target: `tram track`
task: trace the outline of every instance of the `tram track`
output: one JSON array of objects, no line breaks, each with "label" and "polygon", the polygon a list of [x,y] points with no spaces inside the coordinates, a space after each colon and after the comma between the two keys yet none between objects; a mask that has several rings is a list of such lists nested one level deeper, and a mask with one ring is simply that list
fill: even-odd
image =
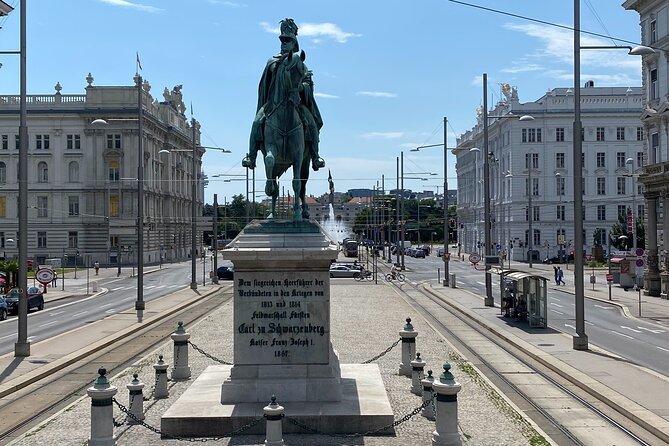
[{"label": "tram track", "polygon": [[[624,442],[615,444],[654,446],[667,443],[633,419],[629,418],[608,401],[601,399],[581,388],[574,382],[525,351],[504,336],[500,336],[475,318],[434,291],[421,284],[414,285],[406,283],[395,288],[426,320],[429,324],[452,344],[462,357],[522,411],[556,443],[562,446],[608,444],[601,434],[625,439]],[[555,389],[550,396],[537,393],[537,388],[549,388]],[[490,355],[491,349],[496,349],[496,354]]]}]

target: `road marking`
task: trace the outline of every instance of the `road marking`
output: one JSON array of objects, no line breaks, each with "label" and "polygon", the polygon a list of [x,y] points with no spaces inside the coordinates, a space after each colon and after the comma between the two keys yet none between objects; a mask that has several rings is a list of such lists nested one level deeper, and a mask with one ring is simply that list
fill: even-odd
[{"label": "road marking", "polygon": [[630,327],[624,326],[620,326],[621,328],[626,329],[627,329],[636,333],[641,333],[641,330],[637,330]]},{"label": "road marking", "polygon": [[59,323],[59,321],[52,321],[41,325],[39,325],[39,327],[43,327]]},{"label": "road marking", "polygon": [[669,349],[668,349],[658,346],[655,347],[664,351],[669,352]]},{"label": "road marking", "polygon": [[114,305],[114,303],[108,303],[110,304],[103,305],[98,308],[104,308],[108,307],[112,305]]},{"label": "road marking", "polygon": [[551,311],[558,314],[563,315],[564,315],[566,314],[557,310],[552,309],[549,311]]},{"label": "road marking", "polygon": [[634,339],[633,337],[622,333],[620,333],[614,330],[612,330],[612,332],[618,335],[625,337],[629,339]]},{"label": "road marking", "polygon": [[608,306],[604,306],[596,304],[592,305],[597,308],[608,310],[612,310],[613,308],[614,307]]},{"label": "road marking", "polygon": [[75,317],[86,314],[87,313],[89,312],[87,311],[83,311],[78,313],[77,313],[71,316],[71,317]]},{"label": "road marking", "polygon": [[117,312],[115,311],[117,310],[113,309],[113,308],[108,310],[104,313],[109,314]]},{"label": "road marking", "polygon": [[586,321],[583,322],[588,325],[594,326],[596,324]]},{"label": "road marking", "polygon": [[486,283],[484,282],[478,281],[475,283],[482,285],[482,286],[486,286]]},{"label": "road marking", "polygon": [[565,326],[570,328],[574,330],[575,330],[577,329],[573,326],[568,324],[564,324]]},{"label": "road marking", "polygon": [[119,287],[115,288],[112,288],[111,291],[117,291],[122,289],[125,287]]},{"label": "road marking", "polygon": [[65,313],[65,311],[58,311],[60,312],[50,313],[49,312],[49,316],[54,316]]},{"label": "road marking", "polygon": [[639,326],[636,328],[639,328],[641,330],[645,330],[655,334],[660,334],[665,332],[665,330],[657,329],[651,329],[644,327]]},{"label": "road marking", "polygon": [[149,289],[157,287],[154,285],[150,285],[152,286],[147,286],[143,288],[145,289]]},{"label": "road marking", "polygon": [[9,334],[11,335],[5,335],[7,336],[0,337],[0,340],[14,336],[14,334]]},{"label": "road marking", "polygon": [[32,341],[35,337],[36,336],[31,336],[27,338],[28,343],[29,342],[33,342]]},{"label": "road marking", "polygon": [[563,305],[558,304],[553,302],[551,302],[550,305],[555,306],[562,308],[563,308]]}]

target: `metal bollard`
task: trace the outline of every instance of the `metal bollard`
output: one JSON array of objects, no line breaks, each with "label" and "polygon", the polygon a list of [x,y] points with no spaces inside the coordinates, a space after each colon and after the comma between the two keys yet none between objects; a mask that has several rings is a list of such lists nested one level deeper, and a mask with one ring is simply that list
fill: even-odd
[{"label": "metal bollard", "polygon": [[401,355],[402,361],[399,366],[399,375],[404,376],[411,376],[412,371],[410,363],[415,356],[416,348],[415,342],[418,333],[413,328],[411,324],[411,318],[406,318],[406,324],[403,330],[399,332],[400,338],[401,336],[402,351]]},{"label": "metal bollard", "polygon": [[417,353],[415,360],[411,362],[412,370],[412,383],[411,392],[416,395],[422,396],[423,392],[422,386],[421,382],[424,377],[424,373],[425,361],[421,358],[420,353]]},{"label": "metal bollard", "polygon": [[455,273],[451,273],[450,276],[450,284],[452,288],[457,288],[456,285],[456,275]]},{"label": "metal bollard", "polygon": [[433,398],[433,384],[434,378],[432,375],[432,369],[427,371],[428,376],[424,378],[421,382],[423,389],[423,396],[422,394],[423,403],[427,403],[425,407],[424,406],[420,414],[431,421],[435,421],[435,408]]},{"label": "metal bollard", "polygon": [[275,395],[272,395],[270,403],[263,408],[264,414],[266,421],[266,439],[263,445],[270,446],[283,446],[284,442],[282,436],[282,419],[284,415],[284,407],[279,405],[276,401]]},{"label": "metal bollard", "polygon": [[171,373],[172,379],[179,380],[185,380],[191,378],[191,371],[188,364],[189,358],[188,341],[190,337],[190,334],[186,332],[183,326],[183,322],[180,321],[176,330],[171,336],[174,344],[174,364],[172,374]]},{"label": "metal bollard", "polygon": [[458,420],[457,393],[461,390],[461,386],[449,371],[451,367],[449,363],[443,363],[444,372],[433,383],[433,387],[436,392],[436,423],[432,441],[432,446],[461,446],[462,444],[458,429]]},{"label": "metal bollard", "polygon": [[157,363],[153,365],[155,372],[155,378],[154,399],[168,398],[169,394],[167,386],[167,368],[170,366],[163,361],[163,356],[159,354],[159,359]]},{"label": "metal bollard", "polygon": [[101,367],[98,371],[99,375],[93,386],[87,389],[87,393],[91,400],[91,434],[87,444],[90,446],[116,446],[116,438],[113,433],[113,407],[112,399],[117,392],[117,388],[110,384],[106,376],[106,369]]},{"label": "metal bollard", "polygon": [[144,420],[143,395],[143,389],[145,384],[138,379],[138,373],[133,374],[133,379],[127,386],[129,393],[129,412],[136,418],[128,417],[129,424],[138,424],[138,420]]}]

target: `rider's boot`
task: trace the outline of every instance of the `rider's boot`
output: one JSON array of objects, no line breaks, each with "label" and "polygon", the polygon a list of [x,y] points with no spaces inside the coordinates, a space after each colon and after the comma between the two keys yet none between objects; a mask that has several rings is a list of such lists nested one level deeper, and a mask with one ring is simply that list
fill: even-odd
[{"label": "rider's boot", "polygon": [[312,162],[312,170],[317,171],[321,168],[325,167],[325,161],[321,158],[319,157],[318,148],[318,143],[316,142],[310,145],[311,150]]},{"label": "rider's boot", "polygon": [[255,169],[256,165],[256,163],[257,149],[253,150],[243,158],[242,163],[242,167],[253,169]]}]

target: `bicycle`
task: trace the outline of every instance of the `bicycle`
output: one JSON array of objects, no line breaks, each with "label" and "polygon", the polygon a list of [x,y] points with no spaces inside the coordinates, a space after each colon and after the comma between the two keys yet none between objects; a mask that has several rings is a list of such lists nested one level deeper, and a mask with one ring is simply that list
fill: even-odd
[{"label": "bicycle", "polygon": [[393,280],[397,280],[400,282],[404,282],[405,278],[404,274],[398,272],[396,273],[387,273],[385,277],[387,281],[392,282]]},{"label": "bicycle", "polygon": [[368,270],[364,270],[358,274],[354,275],[354,279],[357,281],[369,280],[370,281],[374,280],[374,276],[372,272]]}]

